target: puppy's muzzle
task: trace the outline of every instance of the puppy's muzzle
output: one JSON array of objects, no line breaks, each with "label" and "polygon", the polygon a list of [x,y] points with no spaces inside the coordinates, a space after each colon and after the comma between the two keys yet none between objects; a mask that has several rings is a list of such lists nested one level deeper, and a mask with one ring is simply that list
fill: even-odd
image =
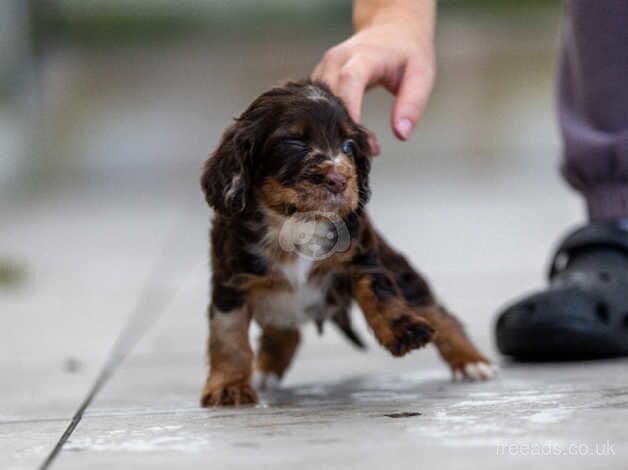
[{"label": "puppy's muzzle", "polygon": [[339,194],[345,191],[347,184],[348,178],[344,175],[340,173],[336,172],[330,172],[325,175],[324,182],[325,187],[331,192],[335,194]]}]

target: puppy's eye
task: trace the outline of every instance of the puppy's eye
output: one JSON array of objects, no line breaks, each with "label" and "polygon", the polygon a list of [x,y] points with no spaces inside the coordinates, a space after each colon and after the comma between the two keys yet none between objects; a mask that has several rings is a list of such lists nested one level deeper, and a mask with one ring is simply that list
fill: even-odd
[{"label": "puppy's eye", "polygon": [[349,139],[345,141],[344,141],[342,145],[342,151],[347,155],[353,155],[355,146],[354,140]]},{"label": "puppy's eye", "polygon": [[300,149],[306,148],[307,144],[304,140],[296,138],[290,138],[282,140],[284,141],[282,142],[286,145]]}]

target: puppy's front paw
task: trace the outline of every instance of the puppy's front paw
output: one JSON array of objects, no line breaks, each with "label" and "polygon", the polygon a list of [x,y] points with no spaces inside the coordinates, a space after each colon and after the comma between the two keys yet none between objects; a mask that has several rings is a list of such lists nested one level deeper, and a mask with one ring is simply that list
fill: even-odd
[{"label": "puppy's front paw", "polygon": [[402,356],[412,350],[422,347],[431,341],[434,334],[434,330],[430,324],[422,318],[411,314],[401,314],[390,322],[388,326],[388,332],[385,336],[390,338],[383,341],[383,345],[395,356]]},{"label": "puppy's front paw", "polygon": [[207,384],[204,389],[202,394],[201,403],[203,407],[228,406],[234,406],[256,404],[258,400],[255,390],[248,384],[240,383],[234,384]]}]

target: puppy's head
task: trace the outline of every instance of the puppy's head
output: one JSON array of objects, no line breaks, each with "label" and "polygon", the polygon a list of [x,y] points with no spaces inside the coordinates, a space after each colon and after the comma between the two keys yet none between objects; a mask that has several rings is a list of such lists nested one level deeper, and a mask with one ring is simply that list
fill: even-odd
[{"label": "puppy's head", "polygon": [[368,177],[371,153],[366,131],[351,119],[341,101],[322,83],[306,81],[290,82],[272,89],[258,97],[240,117],[225,132],[217,149],[205,163],[202,184],[208,203],[218,212],[226,216],[232,216],[261,204],[281,214],[289,215],[295,212],[324,211],[343,216],[361,208],[367,202],[369,195]]}]

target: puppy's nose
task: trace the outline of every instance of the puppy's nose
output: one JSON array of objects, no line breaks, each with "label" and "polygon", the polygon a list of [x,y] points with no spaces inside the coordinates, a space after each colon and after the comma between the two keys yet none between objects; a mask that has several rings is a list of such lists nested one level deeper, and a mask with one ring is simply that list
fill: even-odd
[{"label": "puppy's nose", "polygon": [[336,194],[340,193],[344,191],[347,185],[347,177],[339,173],[335,172],[330,172],[325,175],[325,182],[324,180],[325,185],[331,192]]}]

